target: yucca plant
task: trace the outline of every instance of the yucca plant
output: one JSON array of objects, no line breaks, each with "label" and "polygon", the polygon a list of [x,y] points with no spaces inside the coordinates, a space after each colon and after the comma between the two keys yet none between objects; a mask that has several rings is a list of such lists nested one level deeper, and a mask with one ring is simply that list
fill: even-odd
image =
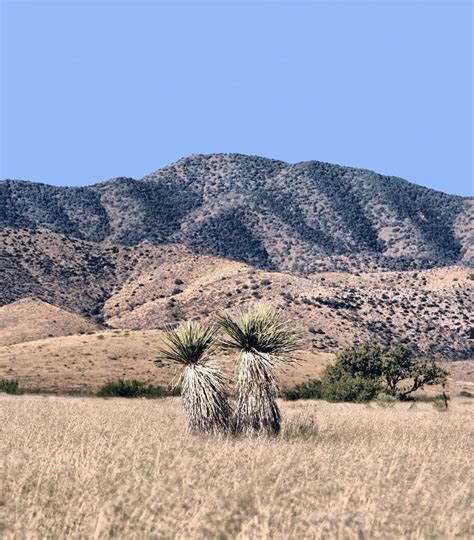
[{"label": "yucca plant", "polygon": [[229,428],[232,412],[226,393],[226,376],[219,368],[212,364],[211,359],[215,351],[214,342],[216,334],[216,329],[211,327],[204,327],[193,321],[182,324],[178,329],[168,329],[165,333],[165,341],[166,347],[159,350],[159,356],[157,362],[165,361],[180,367],[178,376],[175,380],[175,386],[181,386],[181,393],[190,431],[209,433],[225,431]]},{"label": "yucca plant", "polygon": [[242,315],[236,319],[227,313],[217,314],[217,322],[226,335],[219,340],[220,348],[229,351],[238,351],[240,355],[237,365],[238,400],[234,426],[237,432],[252,434],[276,434],[280,431],[281,415],[276,399],[278,395],[278,385],[272,369],[279,364],[292,361],[295,353],[300,347],[300,337],[280,314],[268,306],[261,306]]}]

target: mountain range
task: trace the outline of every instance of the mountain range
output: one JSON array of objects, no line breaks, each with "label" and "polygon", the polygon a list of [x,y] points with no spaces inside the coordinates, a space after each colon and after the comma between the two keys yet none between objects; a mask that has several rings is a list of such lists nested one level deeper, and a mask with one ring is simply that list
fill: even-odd
[{"label": "mountain range", "polygon": [[[120,178],[86,187],[59,187],[11,179],[0,182],[0,306],[0,333],[6,344],[87,331],[92,328],[151,330],[191,318],[208,321],[218,309],[242,309],[256,302],[269,302],[285,310],[299,326],[311,351],[320,353],[333,352],[346,344],[374,339],[390,344],[407,342],[419,352],[451,359],[472,357],[472,274],[468,268],[473,259],[473,199],[449,195],[369,171],[316,162],[294,164],[237,154],[192,155],[139,180]],[[11,336],[21,329],[21,340]]]},{"label": "mountain range", "polygon": [[155,244],[182,244],[196,252],[245,262],[262,268],[306,275],[321,271],[336,270],[346,271],[384,269],[398,270],[433,267],[472,261],[472,216],[474,200],[446,194],[412,184],[404,180],[380,175],[373,172],[314,161],[295,164],[238,154],[192,155],[139,180],[120,178],[87,187],[56,187],[44,184],[9,180],[0,182],[0,227],[29,229],[46,228],[58,233],[86,241],[133,246],[145,241]]}]

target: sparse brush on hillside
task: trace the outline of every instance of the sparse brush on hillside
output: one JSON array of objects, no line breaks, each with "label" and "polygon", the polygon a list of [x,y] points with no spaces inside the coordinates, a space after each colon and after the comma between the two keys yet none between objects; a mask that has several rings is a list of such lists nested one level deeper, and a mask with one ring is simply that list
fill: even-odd
[{"label": "sparse brush on hillside", "polygon": [[[234,154],[221,155],[194,155],[162,169],[139,181],[128,178],[118,178],[110,182],[82,188],[63,188],[28,182],[0,181],[0,227],[32,229],[42,227],[83,240],[134,246],[146,240],[152,243],[180,242],[200,252],[244,261],[269,269],[289,270],[306,275],[325,269],[390,268],[399,270],[444,265],[462,260],[468,237],[458,230],[459,218],[469,220],[467,199],[441,193],[391,177],[382,176],[375,173],[316,161],[291,165],[279,161]],[[105,273],[103,261],[98,261],[96,274]],[[96,265],[94,260],[85,262],[93,273]]]},{"label": "sparse brush on hillside", "polygon": [[183,401],[188,420],[188,427],[191,432],[200,432],[209,433],[226,431],[229,427],[232,415],[232,411],[226,395],[226,377],[220,369],[209,363],[214,351],[213,346],[216,333],[216,329],[210,327],[206,328],[194,321],[190,321],[175,329],[168,329],[165,334],[166,348],[160,349],[158,359],[162,361],[171,362],[180,368],[179,376],[176,384],[180,384]]},{"label": "sparse brush on hillside", "polygon": [[262,306],[243,315],[237,319],[226,313],[218,314],[217,320],[225,335],[219,342],[221,349],[228,351],[238,351],[240,355],[237,365],[238,402],[236,412],[235,428],[237,432],[252,434],[276,434],[280,431],[281,415],[276,400],[278,393],[278,385],[272,370],[275,366],[290,361],[300,345],[299,336],[272,307]]}]

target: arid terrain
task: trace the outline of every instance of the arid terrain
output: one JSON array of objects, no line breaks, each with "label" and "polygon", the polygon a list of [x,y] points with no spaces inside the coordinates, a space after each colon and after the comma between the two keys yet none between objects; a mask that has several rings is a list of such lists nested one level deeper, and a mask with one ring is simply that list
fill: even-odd
[{"label": "arid terrain", "polygon": [[[6,229],[1,232],[3,249],[1,295],[4,307],[0,309],[0,335],[10,333],[9,343],[35,338],[77,333],[87,324],[124,329],[156,329],[188,319],[208,320],[221,309],[239,310],[258,302],[269,303],[284,310],[304,334],[309,349],[315,352],[333,352],[350,343],[375,340],[388,344],[401,342],[408,344],[421,353],[445,359],[468,359],[473,357],[471,315],[473,311],[472,272],[466,266],[460,265],[422,270],[358,272],[322,272],[306,276],[260,269],[240,262],[194,253],[184,246],[174,245],[104,246],[63,236],[44,229],[33,231]],[[23,308],[22,323],[31,333],[16,337],[19,323],[11,323],[21,309],[15,301],[29,299],[34,305],[31,310]],[[62,308],[64,321],[52,315],[52,310],[38,301]],[[71,312],[81,316],[82,322],[76,319],[74,332]],[[57,321],[56,329],[46,325],[46,319]],[[35,316],[35,312],[50,313],[47,317]]]},{"label": "arid terrain", "polygon": [[[4,390],[24,395],[0,394],[0,444],[2,488],[0,492],[0,536],[4,538],[344,538],[469,538],[473,536],[470,485],[474,380],[472,269],[473,241],[472,199],[448,195],[368,171],[315,162],[290,164],[248,156],[212,155],[186,158],[138,181],[124,177],[84,188],[62,188],[19,181],[0,181],[0,379]],[[407,344],[417,356],[434,357],[449,373],[446,387],[430,386],[416,392],[417,402],[396,401],[393,394],[373,394],[367,404],[329,403],[320,399],[281,403],[284,424],[278,437],[192,436],[186,429],[181,398],[129,399],[96,397],[104,383],[138,380],[163,394],[177,376],[174,367],[154,362],[163,343],[163,329],[189,320],[213,323],[216,314],[226,310],[235,314],[264,303],[275,307],[303,337],[303,348],[296,363],[276,370],[280,387],[293,390],[295,385],[318,377],[344,346],[371,341],[387,347]],[[234,358],[221,352],[214,361],[230,375],[235,368]],[[235,388],[231,382],[229,396],[235,400]]]},{"label": "arid terrain", "polygon": [[[135,379],[150,384],[168,387],[173,380],[175,373],[174,368],[164,365],[153,365],[152,360],[156,358],[158,349],[162,344],[162,332],[158,330],[99,330],[82,334],[31,341],[0,347],[0,379],[17,379],[21,387],[27,390],[40,390],[57,393],[71,392],[94,393],[108,380]],[[299,363],[278,371],[278,379],[282,387],[290,387],[296,384],[319,376],[324,367],[334,359],[334,354],[317,351],[305,350],[299,355]],[[441,363],[450,371],[448,390],[453,397],[464,391],[474,393],[474,362],[470,360]],[[218,362],[229,374],[234,370],[232,357],[219,357]],[[421,394],[435,394],[440,392],[439,386],[427,387]]]},{"label": "arid terrain", "polygon": [[0,183],[0,227],[32,230],[42,227],[70,237],[92,242],[134,247],[145,241],[155,244],[182,244],[196,252],[237,260],[263,268],[305,275],[320,271],[337,270],[409,269],[467,263],[472,259],[472,198],[453,196],[416,185],[399,178],[384,176],[371,171],[315,161],[290,164],[260,157],[237,154],[209,154],[186,157],[139,180],[120,178],[82,188],[66,188],[22,181],[7,180]]},{"label": "arid terrain", "polygon": [[3,462],[0,516],[2,538],[263,538],[472,538],[472,501],[470,489],[472,442],[472,406],[469,399],[455,398],[447,412],[439,412],[429,403],[382,405],[331,404],[316,401],[283,404],[284,424],[280,438],[201,438],[187,434],[179,398],[137,400],[0,395],[0,452]]},{"label": "arid terrain", "polygon": [[369,171],[314,161],[294,164],[241,154],[190,155],[139,180],[120,178],[82,188],[66,188],[18,180],[0,180],[0,346],[37,339],[70,335],[94,329],[153,330],[189,319],[209,321],[219,309],[241,310],[255,303],[269,303],[285,311],[303,332],[309,353],[332,353],[349,344],[370,340],[388,345],[406,343],[418,354],[426,354],[442,360],[473,359],[472,288],[472,264],[474,239],[473,198],[449,195]]}]

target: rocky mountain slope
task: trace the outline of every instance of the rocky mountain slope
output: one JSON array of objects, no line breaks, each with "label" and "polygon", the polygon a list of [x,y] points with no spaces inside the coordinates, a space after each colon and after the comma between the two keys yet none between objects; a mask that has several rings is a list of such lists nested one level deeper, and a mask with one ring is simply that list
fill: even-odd
[{"label": "rocky mountain slope", "polygon": [[318,271],[341,270],[347,271],[387,269],[396,270],[433,267],[470,261],[473,255],[473,199],[448,195],[415,185],[397,178],[387,177],[368,171],[313,161],[294,164],[238,154],[214,154],[185,158],[140,180],[121,178],[83,188],[68,188],[11,180],[0,182],[0,227],[30,230],[45,228],[79,240],[132,247],[146,241],[154,245],[172,243],[183,244],[195,252],[241,261],[264,269],[308,275]]},{"label": "rocky mountain slope", "polygon": [[[3,271],[0,283],[0,298],[3,305],[26,297],[35,298],[85,317],[93,323],[121,329],[156,329],[188,319],[210,320],[215,312],[221,309],[243,309],[257,302],[270,303],[284,310],[304,334],[308,350],[315,353],[332,352],[349,343],[373,339],[387,343],[407,343],[420,352],[451,359],[472,357],[472,275],[466,267],[460,265],[426,270],[368,272],[364,273],[324,272],[307,276],[265,270],[240,262],[196,253],[184,246],[171,244],[155,246],[145,242],[136,246],[113,246],[84,241],[58,234],[46,229],[36,230],[3,229],[0,233],[0,267]],[[25,315],[26,326],[36,324]]]},{"label": "rocky mountain slope", "polygon": [[255,157],[232,154],[189,157],[139,180],[121,178],[83,188],[62,188],[20,181],[0,181],[0,307],[0,336],[5,346],[22,341],[89,331],[101,327],[150,331],[191,318],[208,321],[220,309],[243,309],[257,302],[268,302],[284,310],[301,328],[310,354],[330,354],[346,344],[374,339],[387,343],[409,343],[416,351],[448,359],[473,358],[472,277],[467,265],[473,260],[474,200],[441,193],[368,171],[315,162],[291,164]]}]

